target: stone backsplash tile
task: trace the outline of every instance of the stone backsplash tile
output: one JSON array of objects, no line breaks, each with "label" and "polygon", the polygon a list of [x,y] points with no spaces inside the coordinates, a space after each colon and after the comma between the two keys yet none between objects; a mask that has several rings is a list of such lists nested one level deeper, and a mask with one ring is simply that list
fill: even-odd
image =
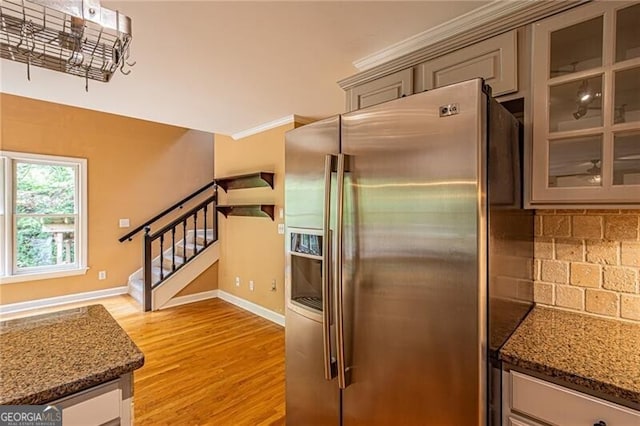
[{"label": "stone backsplash tile", "polygon": [[553,248],[553,243],[554,243],[552,238],[544,237],[535,237],[535,245],[534,249],[536,254],[536,259],[554,259]]},{"label": "stone backsplash tile", "polygon": [[619,215],[609,216],[605,217],[605,224],[604,235],[607,240],[638,240],[638,216],[631,215],[627,216]]},{"label": "stone backsplash tile", "polygon": [[569,239],[559,238],[555,240],[555,247],[556,259],[560,260],[581,262],[584,261],[584,249],[585,245],[583,241],[574,239]]},{"label": "stone backsplash tile", "polygon": [[579,310],[584,310],[584,294],[583,289],[572,286],[558,285],[556,287],[556,300],[555,302],[557,306]]},{"label": "stone backsplash tile", "polygon": [[610,316],[617,316],[618,310],[618,303],[619,297],[616,293],[599,290],[587,289],[585,298],[586,302],[585,304],[587,312]]},{"label": "stone backsplash tile", "polygon": [[603,288],[619,292],[630,293],[637,293],[637,285],[638,279],[636,270],[630,268],[614,266],[605,266],[603,269]]},{"label": "stone backsplash tile", "polygon": [[621,295],[621,317],[627,319],[640,321],[640,296],[625,295]]},{"label": "stone backsplash tile", "polygon": [[552,215],[548,216],[542,216],[542,232],[543,236],[552,237],[567,237],[571,236],[571,222],[570,220],[571,216],[557,215]]},{"label": "stone backsplash tile", "polygon": [[620,243],[616,241],[590,240],[586,240],[586,261],[590,263],[613,265],[618,264],[618,254]]},{"label": "stone backsplash tile", "polygon": [[556,261],[550,260],[543,260],[541,264],[541,280],[547,282],[563,284],[567,284],[569,280],[569,263],[565,262]]},{"label": "stone backsplash tile", "polygon": [[599,216],[590,216],[583,215],[579,216],[573,216],[572,219],[573,238],[590,239],[601,239],[603,236],[603,217]]},{"label": "stone backsplash tile", "polygon": [[557,209],[536,210],[535,226],[534,299],[538,304],[553,306],[576,311],[640,322],[640,210],[595,209],[583,210]]},{"label": "stone backsplash tile", "polygon": [[631,266],[640,267],[640,243],[636,242],[622,242],[621,247],[621,264],[625,266]]},{"label": "stone backsplash tile", "polygon": [[595,288],[599,288],[601,284],[601,266],[587,263],[571,263],[570,268],[570,284],[577,286]]}]

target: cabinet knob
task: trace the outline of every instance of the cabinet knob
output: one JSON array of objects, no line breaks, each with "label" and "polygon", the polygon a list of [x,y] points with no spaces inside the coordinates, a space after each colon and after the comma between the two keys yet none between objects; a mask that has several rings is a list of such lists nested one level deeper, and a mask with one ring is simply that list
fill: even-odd
[{"label": "cabinet knob", "polygon": [[593,426],[607,426],[606,422],[601,420],[599,421],[598,422],[593,424]]}]

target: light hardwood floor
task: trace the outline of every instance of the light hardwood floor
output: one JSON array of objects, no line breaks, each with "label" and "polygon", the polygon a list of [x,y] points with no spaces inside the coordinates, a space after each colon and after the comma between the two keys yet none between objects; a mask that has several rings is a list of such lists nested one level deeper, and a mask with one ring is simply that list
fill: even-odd
[{"label": "light hardwood floor", "polygon": [[[137,344],[145,355],[145,365],[134,373],[134,391],[135,425],[283,425],[285,413],[284,390],[284,329],[279,326],[218,299],[213,299],[154,312],[144,313],[129,296],[117,296],[84,304],[103,304]],[[82,303],[29,312],[29,314],[43,313],[82,305]]]}]

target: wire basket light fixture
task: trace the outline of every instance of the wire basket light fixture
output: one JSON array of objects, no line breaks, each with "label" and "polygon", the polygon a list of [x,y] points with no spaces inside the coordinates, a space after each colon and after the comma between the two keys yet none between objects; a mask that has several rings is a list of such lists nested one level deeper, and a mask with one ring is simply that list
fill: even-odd
[{"label": "wire basket light fixture", "polygon": [[131,19],[121,13],[102,7],[99,0],[0,0],[0,57],[6,59],[27,64],[27,79],[31,78],[30,67],[35,66],[84,77],[86,91],[90,79],[107,83],[118,69],[125,75],[131,73],[128,68],[136,64],[129,63],[131,36]]}]

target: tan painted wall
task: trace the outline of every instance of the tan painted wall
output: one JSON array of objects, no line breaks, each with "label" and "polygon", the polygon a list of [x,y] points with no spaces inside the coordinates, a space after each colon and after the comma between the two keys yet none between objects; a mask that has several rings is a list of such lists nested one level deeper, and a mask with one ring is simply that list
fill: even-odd
[{"label": "tan painted wall", "polygon": [[534,298],[537,303],[592,314],[640,322],[640,210],[536,210],[535,259],[535,277]]},{"label": "tan painted wall", "polygon": [[[132,226],[139,224],[213,179],[213,134],[207,133],[3,94],[0,96],[1,108],[1,122],[0,145],[3,150],[88,158],[88,264],[90,268],[86,275],[2,285],[0,289],[0,303],[5,304],[103,289],[125,285],[129,275],[141,266],[141,236],[135,237],[133,241],[120,244],[117,239],[127,231],[118,227],[118,218],[130,218]],[[199,284],[187,291],[217,288],[217,284],[210,277],[215,274],[215,265],[209,273],[202,274],[208,285]],[[102,281],[97,280],[98,270],[107,270],[108,278]]]},{"label": "tan painted wall", "polygon": [[195,294],[212,290],[218,289],[218,262],[217,262],[207,269],[186,287],[176,294],[174,297],[177,297]]},{"label": "tan painted wall", "polygon": [[[278,209],[283,207],[284,193],[284,133],[293,128],[294,124],[289,124],[238,140],[216,134],[215,149],[215,169],[217,178],[258,171],[275,171],[275,182],[274,189],[264,188],[243,189],[231,191],[227,194],[220,190],[220,204],[233,203],[267,203],[276,205],[275,222],[267,218],[218,216],[221,247],[219,266],[219,289],[255,303],[278,313],[284,313],[284,236],[277,233],[277,225],[284,222],[278,216]],[[255,282],[254,292],[249,290],[249,279]],[[241,277],[240,287],[235,286],[235,276]],[[276,291],[271,291],[271,281],[276,279]]]}]

